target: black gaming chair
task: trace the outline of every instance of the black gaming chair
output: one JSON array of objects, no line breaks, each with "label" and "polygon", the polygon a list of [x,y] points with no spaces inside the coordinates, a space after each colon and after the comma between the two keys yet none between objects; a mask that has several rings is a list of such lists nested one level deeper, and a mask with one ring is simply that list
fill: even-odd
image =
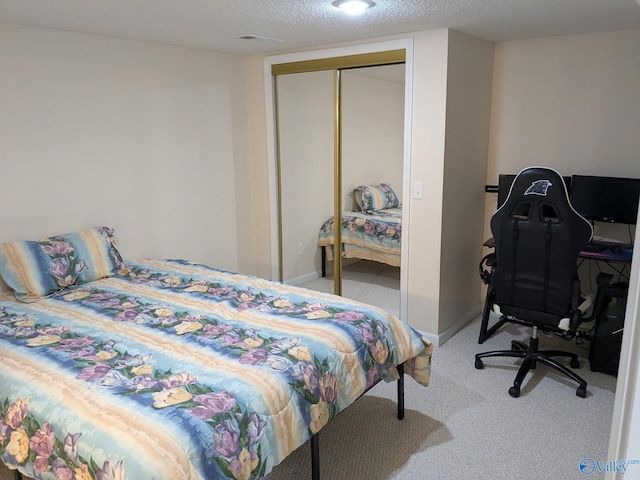
[{"label": "black gaming chair", "polygon": [[[475,367],[481,370],[484,366],[482,358],[496,356],[524,358],[509,395],[519,397],[521,384],[529,370],[535,368],[537,362],[541,362],[559,371],[578,382],[577,395],[585,398],[587,384],[582,378],[552,358],[563,356],[571,358],[571,368],[580,367],[576,354],[559,351],[538,351],[538,329],[574,334],[581,320],[581,314],[578,308],[580,301],[580,288],[577,272],[577,260],[580,252],[592,237],[592,225],[572,208],[562,176],[552,168],[530,167],[521,171],[515,179],[506,201],[493,216],[490,223],[495,242],[495,253],[486,260],[491,269],[483,279],[488,285],[482,328],[486,335],[488,312],[495,304],[499,307],[502,321],[514,321],[533,327],[529,345],[513,340],[511,350],[492,351],[476,354]],[[481,341],[485,340],[481,329]]]}]

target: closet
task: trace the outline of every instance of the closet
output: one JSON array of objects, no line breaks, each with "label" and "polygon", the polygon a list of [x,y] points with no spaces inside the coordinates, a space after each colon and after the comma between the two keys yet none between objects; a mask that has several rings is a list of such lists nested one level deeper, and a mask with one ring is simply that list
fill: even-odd
[{"label": "closet", "polygon": [[[375,185],[381,182],[390,183],[400,203],[403,197],[406,142],[405,128],[405,49],[286,63],[272,64],[276,156],[277,240],[278,273],[280,281],[320,289],[326,289],[326,281],[320,285],[313,281],[322,275],[323,252],[318,245],[319,231],[330,218],[343,218],[343,212],[360,209],[352,192],[358,185]],[[333,255],[331,260],[326,262],[326,279],[333,279],[333,284],[328,291],[353,298],[358,294],[343,290],[343,267],[358,260]],[[333,245],[342,244],[342,228],[333,228]]]}]

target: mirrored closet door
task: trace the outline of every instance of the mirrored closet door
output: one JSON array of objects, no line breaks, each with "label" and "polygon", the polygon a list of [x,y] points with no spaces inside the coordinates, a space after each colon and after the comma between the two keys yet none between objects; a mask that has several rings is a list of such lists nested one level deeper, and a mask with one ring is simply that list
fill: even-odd
[{"label": "mirrored closet door", "polygon": [[[279,194],[280,281],[345,296],[383,307],[399,314],[401,209],[404,151],[404,50],[391,61],[368,55],[364,64],[304,71],[275,72]],[[342,228],[336,228],[335,218],[340,218]],[[342,255],[338,255],[336,245],[342,245]],[[364,185],[371,189],[357,189]]]}]

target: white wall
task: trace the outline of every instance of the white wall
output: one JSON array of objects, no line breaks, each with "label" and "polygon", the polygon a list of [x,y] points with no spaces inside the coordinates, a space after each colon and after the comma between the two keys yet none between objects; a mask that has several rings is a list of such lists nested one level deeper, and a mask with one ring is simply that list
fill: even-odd
[{"label": "white wall", "polygon": [[476,317],[479,312],[480,283],[478,277],[477,265],[482,254],[482,239],[485,192],[483,180],[486,176],[492,81],[493,44],[455,31],[450,31],[447,89],[446,140],[445,146],[443,206],[441,290],[438,331],[441,341],[445,341],[467,322]]},{"label": "white wall", "polygon": [[[544,165],[553,167],[567,175],[575,174],[630,177],[640,177],[640,29],[596,34],[562,36],[498,43],[495,49],[490,141],[487,184],[497,184],[498,173],[518,173],[522,168],[532,165]],[[487,195],[486,217],[487,223],[496,206],[496,195]],[[485,234],[489,236],[488,225]]]},{"label": "white wall", "polygon": [[[409,256],[407,320],[413,327],[436,336],[439,328],[440,274],[441,268],[443,193],[447,85],[448,43],[448,30],[436,30],[414,34],[413,112],[411,139],[411,182],[418,181],[424,182],[423,199],[411,199],[410,210],[408,251],[403,252]],[[403,232],[407,232],[407,227],[403,225]]]},{"label": "white wall", "polygon": [[246,111],[244,59],[238,56],[104,37],[5,24],[0,24],[0,241],[37,238],[44,235],[60,234],[96,225],[108,225],[115,228],[124,257],[187,258],[234,270],[238,268],[238,218],[250,219],[250,211],[242,210],[236,200],[236,183],[246,168]]}]

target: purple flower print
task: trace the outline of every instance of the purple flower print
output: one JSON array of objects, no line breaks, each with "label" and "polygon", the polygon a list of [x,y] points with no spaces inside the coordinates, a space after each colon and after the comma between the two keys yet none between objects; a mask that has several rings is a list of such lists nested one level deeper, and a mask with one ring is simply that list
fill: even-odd
[{"label": "purple flower print", "polygon": [[235,345],[242,341],[241,340],[239,336],[239,335],[234,332],[230,332],[232,333],[227,333],[220,337],[220,345],[223,346]]},{"label": "purple flower print", "polygon": [[240,358],[239,362],[243,364],[254,365],[258,365],[264,362],[268,355],[268,353],[266,350],[257,348],[259,349],[254,349],[247,352],[243,354]]},{"label": "purple flower print", "polygon": [[11,405],[8,410],[4,421],[9,428],[16,430],[20,428],[25,417],[29,406],[30,397],[22,399],[22,398],[17,399],[16,402]]},{"label": "purple flower print", "polygon": [[58,255],[66,255],[74,251],[73,245],[71,243],[58,240],[51,240],[46,244],[41,245],[42,250],[49,256]]},{"label": "purple flower print", "polygon": [[364,318],[364,314],[362,312],[354,311],[346,311],[344,312],[339,312],[334,315],[335,319],[342,322],[352,322],[360,320]]},{"label": "purple flower print", "polygon": [[82,348],[92,346],[95,339],[92,337],[78,337],[76,338],[64,339],[60,341],[58,346],[54,347],[55,350],[70,350]]},{"label": "purple flower print", "polygon": [[381,321],[376,321],[375,324],[375,328],[379,335],[379,338],[383,339],[386,337],[388,329]]},{"label": "purple flower print", "polygon": [[233,288],[232,286],[224,286],[226,287],[213,288],[209,288],[208,292],[213,295],[216,296],[225,297],[229,297],[227,296],[233,297],[237,296],[237,294]]},{"label": "purple flower print", "polygon": [[141,390],[152,389],[157,387],[161,384],[157,380],[149,376],[137,376],[130,380],[130,385],[132,385],[134,390],[138,392]]},{"label": "purple flower print", "polygon": [[111,467],[109,461],[105,461],[103,465],[102,469],[96,472],[96,480],[114,480],[121,479],[125,478],[124,466],[124,462],[121,460],[116,463],[115,467]]},{"label": "purple flower print", "polygon": [[68,257],[60,257],[52,260],[50,264],[50,270],[52,274],[57,278],[60,284],[69,274],[69,268],[70,266]]},{"label": "purple flower print", "polygon": [[368,369],[367,374],[367,387],[368,387],[374,384],[379,378],[379,374],[376,367],[374,366],[373,366]]},{"label": "purple flower print", "polygon": [[129,309],[121,312],[114,316],[113,320],[118,321],[130,321],[134,319],[138,314],[137,310]]},{"label": "purple flower print", "polygon": [[192,408],[188,410],[191,415],[202,420],[207,420],[220,413],[225,413],[231,410],[236,405],[236,399],[234,395],[226,391],[222,391],[218,392],[211,392],[194,396],[193,401],[201,405]]},{"label": "purple flower print", "polygon": [[82,433],[76,433],[74,434],[67,434],[64,439],[63,442],[64,451],[74,465],[77,461],[78,453],[78,441]]},{"label": "purple flower print", "polygon": [[117,361],[116,369],[122,369],[128,367],[137,367],[143,365],[147,363],[151,360],[152,356],[151,354],[147,354],[143,356],[141,355],[125,355]]},{"label": "purple flower print", "polygon": [[338,393],[342,386],[338,376],[327,373],[317,380],[318,382],[321,393],[321,397],[329,404],[334,403],[337,399]]},{"label": "purple flower print", "polygon": [[[101,307],[106,309],[109,308],[120,308],[122,303],[118,298],[112,297],[110,298],[105,298],[104,300],[100,300],[96,301]],[[94,296],[92,296],[87,299],[88,302],[94,302]]]},{"label": "purple flower print", "polygon": [[110,370],[104,374],[104,375],[97,379],[96,383],[101,386],[106,387],[116,387],[127,384],[128,380],[119,371],[115,370]]},{"label": "purple flower print", "polygon": [[39,330],[40,335],[41,334],[48,335],[57,335],[59,336],[67,333],[71,330],[69,326],[61,326],[57,327],[49,326],[45,326]]},{"label": "purple flower print", "polygon": [[203,329],[203,337],[208,338],[214,338],[219,336],[232,330],[233,330],[233,326],[226,324],[216,325],[206,324]]},{"label": "purple flower print", "polygon": [[363,325],[365,324],[358,326],[358,329],[360,333],[360,335],[364,342],[368,343],[372,343],[374,340],[374,334],[372,330],[369,325]]},{"label": "purple flower print", "polygon": [[318,376],[318,372],[314,365],[308,365],[304,370],[301,380],[304,382],[306,389],[310,392],[314,394],[317,392],[319,379]]},{"label": "purple flower print", "polygon": [[249,451],[246,449],[242,449],[236,458],[233,458],[230,463],[229,467],[234,478],[239,479],[249,479],[253,471],[259,463],[259,459],[255,451]]},{"label": "purple flower print", "polygon": [[36,430],[35,434],[30,438],[29,448],[37,454],[34,465],[36,471],[43,472],[48,468],[49,458],[53,452],[54,444],[54,427],[45,421],[41,429]]},{"label": "purple flower print", "polygon": [[113,298],[117,295],[114,293],[95,293],[86,299],[89,301],[94,302],[100,302],[105,301]]},{"label": "purple flower print", "polygon": [[[255,412],[250,412],[248,420],[249,420],[248,424],[249,444],[248,442],[249,448],[257,444],[262,436],[266,422],[259,417]],[[238,422],[240,423],[242,419],[241,414],[238,414]]]},{"label": "purple flower print", "polygon": [[198,382],[197,381],[197,377],[192,377],[189,373],[183,372],[184,373],[175,374],[161,380],[160,383],[167,389],[180,387]]},{"label": "purple flower print", "polygon": [[226,419],[214,429],[212,434],[214,446],[214,449],[221,455],[227,458],[233,458],[237,453],[239,449],[239,436],[234,424],[228,419]]},{"label": "purple flower print", "polygon": [[56,480],[73,480],[73,471],[65,464],[63,460],[57,458],[52,466],[52,467]]},{"label": "purple flower print", "polygon": [[273,353],[281,353],[286,352],[292,348],[300,344],[301,340],[299,337],[291,338],[286,337],[272,342],[270,346],[270,351]]},{"label": "purple flower print", "polygon": [[96,352],[95,348],[92,347],[94,346],[87,346],[89,347],[79,349],[74,351],[73,354],[74,357],[80,359],[89,360],[95,357]]},{"label": "purple flower print", "polygon": [[375,225],[373,222],[369,222],[364,225],[364,228],[366,235],[371,236],[373,236],[375,233]]},{"label": "purple flower print", "polygon": [[[19,337],[24,337],[31,336],[38,332],[33,328],[35,327],[27,326],[29,327],[18,327],[14,329],[13,334],[14,336]],[[11,331],[11,329],[8,330]]]},{"label": "purple flower print", "polygon": [[112,368],[107,364],[100,363],[83,368],[80,374],[77,375],[76,378],[87,381],[88,382],[92,382],[104,376]]},{"label": "purple flower print", "polygon": [[238,311],[242,311],[254,308],[259,305],[255,302],[249,302],[251,301],[247,302],[239,303],[237,307],[236,307]]}]

